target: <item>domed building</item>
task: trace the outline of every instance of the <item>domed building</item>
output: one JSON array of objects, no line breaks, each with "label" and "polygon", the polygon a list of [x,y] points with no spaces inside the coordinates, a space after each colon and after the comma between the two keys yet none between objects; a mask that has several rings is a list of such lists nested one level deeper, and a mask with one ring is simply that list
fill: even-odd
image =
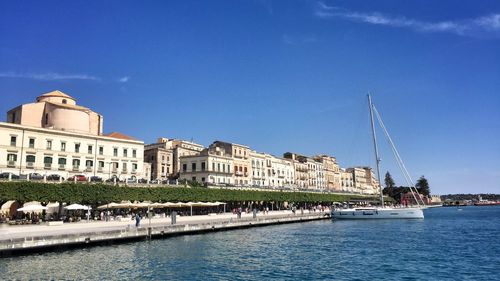
[{"label": "domed building", "polygon": [[29,126],[81,133],[97,135],[102,135],[103,127],[103,116],[85,107],[77,105],[74,98],[60,91],[56,90],[42,95],[37,98],[35,103],[23,104],[11,110],[7,113],[7,122],[17,124]]},{"label": "domed building", "polygon": [[75,178],[87,180],[98,178],[105,180],[109,178],[116,178],[120,180],[136,180],[142,178],[150,178],[149,174],[143,173],[150,170],[148,164],[144,164],[144,142],[117,132],[103,135],[103,116],[85,107],[77,105],[76,99],[60,91],[54,91],[38,96],[35,102],[20,105],[7,112],[7,123],[0,122],[0,174],[12,174],[27,179],[31,176],[41,178]]}]

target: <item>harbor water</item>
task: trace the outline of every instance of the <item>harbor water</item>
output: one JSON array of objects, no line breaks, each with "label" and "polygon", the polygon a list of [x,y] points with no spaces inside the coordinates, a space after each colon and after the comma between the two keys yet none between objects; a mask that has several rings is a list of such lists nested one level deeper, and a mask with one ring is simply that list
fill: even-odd
[{"label": "harbor water", "polygon": [[0,280],[12,280],[52,279],[59,280],[498,280],[500,268],[500,207],[470,207],[433,208],[424,211],[425,220],[334,221],[328,220],[253,228],[222,232],[112,245],[0,258]]}]

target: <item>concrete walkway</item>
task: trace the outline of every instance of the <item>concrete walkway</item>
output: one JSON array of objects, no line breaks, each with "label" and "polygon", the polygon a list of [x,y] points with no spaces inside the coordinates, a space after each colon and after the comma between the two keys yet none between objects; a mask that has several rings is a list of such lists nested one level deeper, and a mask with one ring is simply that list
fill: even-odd
[{"label": "concrete walkway", "polygon": [[130,239],[169,235],[193,233],[202,233],[208,231],[268,225],[279,223],[287,223],[321,219],[330,213],[326,209],[324,213],[304,211],[303,215],[299,210],[295,214],[291,211],[270,211],[266,214],[260,211],[254,219],[252,213],[243,213],[240,219],[234,214],[230,213],[193,216],[177,216],[177,223],[172,226],[170,217],[157,217],[150,219],[142,219],[139,227],[135,227],[135,222],[132,218],[109,221],[85,221],[70,223],[65,223],[61,225],[49,225],[45,223],[38,225],[0,225],[0,251],[25,250],[74,244],[80,244],[101,241],[111,241],[123,239]]}]

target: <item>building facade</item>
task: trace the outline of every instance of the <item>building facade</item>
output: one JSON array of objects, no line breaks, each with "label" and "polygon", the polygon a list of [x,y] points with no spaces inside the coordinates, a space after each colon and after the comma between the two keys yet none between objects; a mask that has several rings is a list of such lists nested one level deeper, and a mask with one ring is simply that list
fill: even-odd
[{"label": "building facade", "polygon": [[146,145],[144,149],[144,161],[145,161],[151,164],[151,179],[158,180],[177,179],[181,168],[180,157],[185,156],[191,156],[198,155],[204,148],[202,145],[187,141],[174,139],[161,138],[160,137],[156,143]]},{"label": "building facade", "polygon": [[233,159],[229,153],[222,147],[213,146],[203,150],[197,155],[180,156],[180,163],[181,167],[179,180],[195,181],[201,183],[207,186],[221,186],[234,185],[234,168]]},{"label": "building facade", "polygon": [[0,171],[23,175],[37,173],[44,176],[54,174],[67,178],[75,175],[96,176],[106,179],[115,176],[123,180],[143,177],[143,142],[116,132],[102,136],[103,120],[102,116],[86,108],[76,105],[75,99],[59,91],[55,91],[37,97],[37,103],[18,106],[7,113],[7,123],[0,122]]}]

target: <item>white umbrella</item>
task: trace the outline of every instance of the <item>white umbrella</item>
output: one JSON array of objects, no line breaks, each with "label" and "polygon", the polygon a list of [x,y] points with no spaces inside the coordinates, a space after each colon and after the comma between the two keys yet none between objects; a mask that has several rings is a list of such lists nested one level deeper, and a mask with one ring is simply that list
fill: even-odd
[{"label": "white umbrella", "polygon": [[65,207],[65,209],[70,210],[90,210],[93,209],[89,206],[87,206],[79,204],[72,204],[70,205]]},{"label": "white umbrella", "polygon": [[103,209],[122,208],[120,203],[116,203],[112,202],[112,203],[105,204],[97,207],[97,209],[101,210]]},{"label": "white umbrella", "polygon": [[30,205],[17,209],[17,211],[29,212],[30,211],[36,211],[47,210],[48,208],[44,206],[38,205]]}]

